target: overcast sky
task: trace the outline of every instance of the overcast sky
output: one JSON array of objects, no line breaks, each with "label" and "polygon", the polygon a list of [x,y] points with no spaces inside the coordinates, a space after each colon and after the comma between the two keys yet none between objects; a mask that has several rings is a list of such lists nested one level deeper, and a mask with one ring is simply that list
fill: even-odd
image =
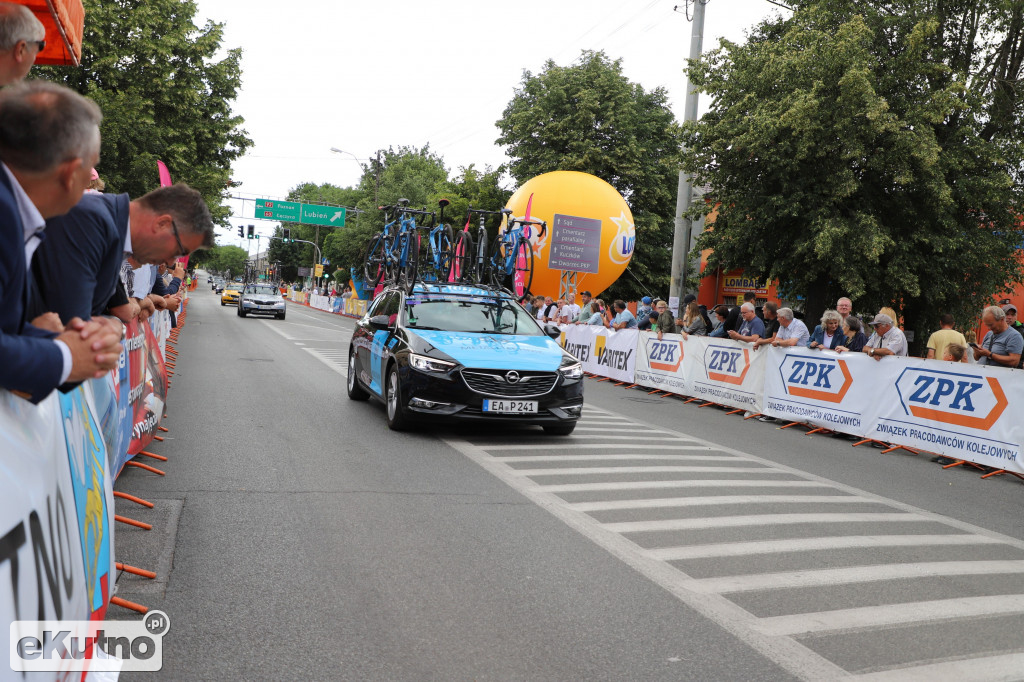
[{"label": "overcast sky", "polygon": [[[471,164],[496,166],[506,161],[495,124],[527,70],[537,74],[548,58],[563,66],[575,60],[583,49],[604,50],[611,59],[622,58],[625,76],[649,89],[664,85],[677,118],[682,121],[686,85],[682,69],[689,50],[692,23],[687,20],[682,0],[521,0],[505,3],[476,0],[450,0],[446,3],[405,0],[313,0],[274,6],[230,0],[198,0],[197,24],[209,19],[225,24],[224,48],[243,47],[242,89],[234,106],[255,146],[234,164],[232,178],[243,183],[236,191],[247,197],[281,198],[302,182],[354,185],[360,174],[359,161],[370,157],[380,148],[427,144],[443,157],[450,172]],[[764,0],[707,0],[703,49],[717,47],[719,37],[742,42],[747,29],[779,8]],[[271,234],[277,223],[253,220],[253,201],[232,201],[235,224],[255,222],[259,233]],[[220,243],[241,243],[234,231],[223,230]],[[350,153],[331,153],[332,146]]]}]

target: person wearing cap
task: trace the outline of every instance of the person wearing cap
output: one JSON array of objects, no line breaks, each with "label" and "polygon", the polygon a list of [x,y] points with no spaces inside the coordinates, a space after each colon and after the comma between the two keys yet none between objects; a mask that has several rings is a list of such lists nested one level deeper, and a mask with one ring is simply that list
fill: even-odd
[{"label": "person wearing cap", "polygon": [[[1010,303],[1002,306],[1002,308],[1006,314],[1006,318],[1008,325],[1019,333],[1024,337],[1024,325],[1017,318],[1017,310],[1014,304]],[[1022,358],[1018,363],[1017,367],[1020,368],[1024,367],[1024,354],[1022,354]]]},{"label": "person wearing cap", "polygon": [[997,306],[989,306],[983,310],[982,324],[989,329],[984,338],[981,345],[973,347],[973,353],[978,365],[1001,366],[1011,368],[1017,367],[1024,352],[1024,337],[1009,327],[1004,310]]},{"label": "person wearing cap", "polygon": [[894,326],[894,319],[886,314],[880,313],[869,323],[874,327],[874,331],[864,348],[863,352],[878,360],[885,356],[891,355],[907,357],[908,353],[908,346],[906,338],[902,330]]},{"label": "person wearing cap", "polygon": [[649,329],[650,327],[649,315],[653,312],[652,299],[649,295],[642,297],[636,313],[637,325],[639,329]]},{"label": "person wearing cap", "polygon": [[940,316],[940,330],[932,333],[927,342],[927,359],[945,359],[945,348],[950,344],[955,344],[966,347],[967,342],[963,334],[954,329],[954,319],[951,314],[947,313]]},{"label": "person wearing cap", "polygon": [[591,292],[587,290],[583,290],[580,294],[582,305],[579,312],[575,318],[574,323],[579,324],[587,324],[593,313],[593,300]]}]

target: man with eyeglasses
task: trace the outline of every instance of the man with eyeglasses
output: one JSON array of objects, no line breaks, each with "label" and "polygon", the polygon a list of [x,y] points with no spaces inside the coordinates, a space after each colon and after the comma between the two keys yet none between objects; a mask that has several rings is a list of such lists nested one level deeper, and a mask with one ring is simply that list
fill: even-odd
[{"label": "man with eyeglasses", "polygon": [[[173,268],[177,258],[213,245],[214,228],[208,207],[199,192],[183,184],[156,189],[132,202],[127,195],[88,194],[67,214],[46,223],[47,239],[38,251],[38,257],[33,269],[44,308],[58,313],[62,321],[76,316],[86,319],[104,314],[114,294],[120,277],[127,293],[139,306],[141,316],[145,317],[164,305],[164,297],[150,293],[156,278],[156,267],[151,272],[147,267],[163,264]],[[132,281],[126,282],[121,275],[133,271]]]},{"label": "man with eyeglasses", "polygon": [[6,86],[24,79],[33,65],[37,56],[45,47],[45,27],[26,6],[7,2],[0,2],[0,86]]}]

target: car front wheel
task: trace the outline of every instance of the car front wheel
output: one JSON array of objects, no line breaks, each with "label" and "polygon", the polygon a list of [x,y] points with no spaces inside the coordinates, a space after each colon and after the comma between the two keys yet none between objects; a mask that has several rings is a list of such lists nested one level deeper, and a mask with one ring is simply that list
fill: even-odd
[{"label": "car front wheel", "polygon": [[387,422],[390,429],[397,431],[406,430],[409,426],[410,420],[408,416],[402,399],[399,373],[397,365],[393,365],[389,371],[387,379],[386,402]]}]

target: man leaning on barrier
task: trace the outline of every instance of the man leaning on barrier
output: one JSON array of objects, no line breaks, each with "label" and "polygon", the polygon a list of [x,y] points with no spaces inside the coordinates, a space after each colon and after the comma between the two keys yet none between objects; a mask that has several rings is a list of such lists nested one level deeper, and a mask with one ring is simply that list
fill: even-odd
[{"label": "man leaning on barrier", "polygon": [[906,338],[902,331],[894,325],[894,321],[890,316],[879,313],[870,323],[874,328],[874,332],[862,351],[877,360],[890,355],[907,357],[908,353],[908,346]]},{"label": "man leaning on barrier", "polygon": [[802,347],[806,346],[809,338],[809,333],[805,324],[800,320],[795,318],[792,308],[785,307],[778,310],[777,314],[780,325],[780,329],[771,343],[773,347],[791,347],[795,346]]},{"label": "man leaning on barrier", "polygon": [[973,346],[974,356],[979,365],[1001,366],[1011,368],[1016,368],[1024,351],[1024,338],[1007,324],[1005,312],[999,306],[989,306],[983,310],[982,324],[989,329],[980,346]]},{"label": "man leaning on barrier", "polygon": [[99,157],[101,113],[95,104],[66,88],[42,80],[13,85],[0,92],[0,386],[37,402],[61,384],[97,377],[116,366],[121,352],[119,335],[110,332],[107,326],[70,319],[66,328],[42,329],[25,320],[29,268],[48,218],[65,213],[80,200]]}]

